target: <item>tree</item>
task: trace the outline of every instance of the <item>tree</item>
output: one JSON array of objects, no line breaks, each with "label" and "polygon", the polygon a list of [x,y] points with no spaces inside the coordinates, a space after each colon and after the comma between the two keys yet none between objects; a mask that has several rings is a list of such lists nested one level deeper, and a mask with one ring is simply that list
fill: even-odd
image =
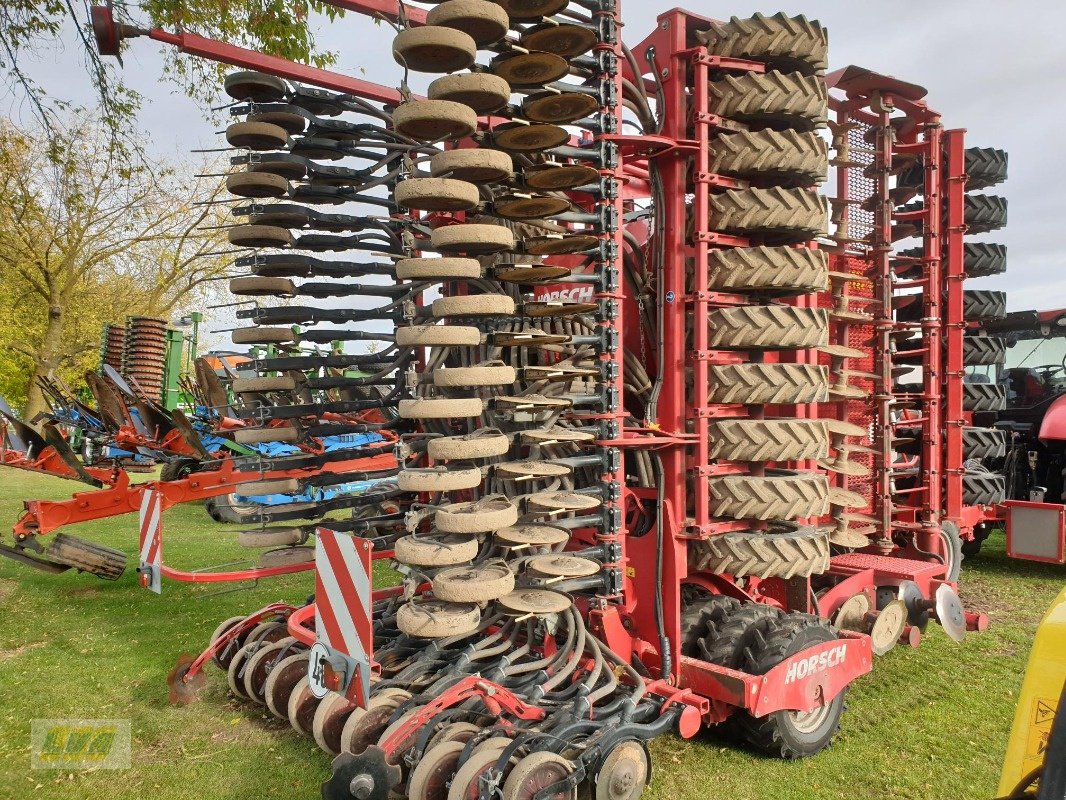
[{"label": "tree", "polygon": [[[140,105],[140,95],[124,86],[116,64],[102,59],[96,51],[89,14],[90,0],[6,0],[0,4],[0,67],[6,68],[8,81],[29,100],[41,124],[50,125],[51,113],[65,106],[64,98],[55,94],[56,87],[41,86],[24,70],[24,63],[62,44],[64,39],[71,40],[83,51],[86,67],[99,97],[103,121],[112,135],[120,135]],[[343,12],[320,0],[142,0],[115,4],[114,13],[119,21],[141,27],[156,27],[193,32],[277,56],[322,67],[336,63],[336,54],[317,49],[311,23],[312,13],[320,13],[331,21]],[[165,47],[166,64],[163,76],[178,84],[188,95],[210,103],[217,93],[225,67],[182,55],[173,47]]]},{"label": "tree", "polygon": [[96,366],[102,324],[123,320],[128,314],[166,316],[199,299],[211,281],[225,274],[229,259],[216,253],[229,249],[219,226],[225,223],[220,206],[213,202],[221,191],[219,183],[186,179],[196,171],[190,166],[179,169],[159,162],[130,162],[123,158],[120,146],[106,134],[98,115],[81,112],[65,124],[56,121],[47,137],[42,130],[21,130],[9,121],[0,120],[0,278],[6,291],[0,305],[0,354],[0,387],[11,393],[13,403],[25,397],[27,420],[45,408],[37,380],[56,373],[72,384],[80,384],[83,371]]}]

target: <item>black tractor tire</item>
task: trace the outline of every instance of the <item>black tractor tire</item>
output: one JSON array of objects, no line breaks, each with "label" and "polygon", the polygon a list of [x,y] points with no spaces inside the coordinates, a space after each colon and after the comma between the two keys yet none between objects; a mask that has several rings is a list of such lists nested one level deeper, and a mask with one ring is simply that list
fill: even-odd
[{"label": "black tractor tire", "polygon": [[963,475],[963,504],[968,506],[987,505],[992,505],[1003,502],[1005,498],[1005,481],[1003,476],[990,473],[978,472],[969,472]]},{"label": "black tractor tire", "polygon": [[[967,177],[966,190],[971,191],[985,189],[1005,181],[1007,177],[1008,154],[1002,149],[973,147],[965,150],[965,170]],[[897,186],[921,189],[923,187],[925,170],[923,161],[919,160],[897,176]]]},{"label": "black tractor tire", "polygon": [[1007,199],[1000,196],[980,194],[965,194],[964,213],[965,223],[969,234],[985,233],[1005,227],[1007,223]]},{"label": "black tractor tire", "polygon": [[[824,706],[808,713],[777,711],[762,717],[754,717],[745,712],[738,712],[737,725],[752,746],[770,755],[792,760],[816,754],[827,747],[838,730],[841,716],[845,708],[845,689]],[[793,614],[777,620],[766,629],[765,634],[748,648],[741,669],[752,674],[764,674],[789,657],[809,647],[838,640],[836,634],[828,624],[813,616],[802,614]]]},{"label": "black tractor tire", "polygon": [[1006,317],[1006,292],[980,289],[974,290],[968,289],[963,292],[964,317],[966,320],[981,321],[997,320]]},{"label": "black tractor tire", "polygon": [[982,523],[974,527],[973,534],[973,538],[962,542],[961,548],[964,558],[970,558],[978,555],[984,542],[992,532],[992,525],[988,523]]},{"label": "black tractor tire", "polygon": [[698,657],[711,663],[732,669],[739,668],[744,659],[745,650],[773,623],[781,617],[781,612],[773,607],[756,603],[745,603],[729,613],[725,614],[716,622],[707,620],[704,626],[703,634],[697,641]]},{"label": "black tractor tire", "polygon": [[963,342],[963,361],[966,366],[1000,365],[1004,363],[1006,355],[1006,340],[1000,337],[984,336],[965,336]]},{"label": "black tractor tire", "polygon": [[964,270],[968,278],[987,277],[1003,273],[1006,269],[1007,246],[1002,244],[990,243],[964,243]]},{"label": "black tractor tire", "polygon": [[989,458],[999,458],[1005,456],[1006,446],[1006,433],[1003,429],[972,427],[964,427],[963,432],[963,452],[965,460],[983,460]]},{"label": "black tractor tire", "polygon": [[1004,410],[1006,406],[1006,391],[1005,387],[995,384],[963,383],[963,404],[964,410],[977,412],[998,411]]},{"label": "black tractor tire", "polygon": [[681,651],[683,655],[698,657],[700,653],[698,642],[706,634],[707,624],[717,624],[725,616],[736,610],[741,604],[734,598],[723,595],[713,595],[700,588],[689,585],[682,588],[682,607],[680,624],[681,634]]},{"label": "black tractor tire", "polygon": [[942,524],[939,532],[947,555],[945,563],[947,568],[946,581],[957,582],[959,578],[963,559],[962,542],[958,527],[955,523],[948,521]]}]

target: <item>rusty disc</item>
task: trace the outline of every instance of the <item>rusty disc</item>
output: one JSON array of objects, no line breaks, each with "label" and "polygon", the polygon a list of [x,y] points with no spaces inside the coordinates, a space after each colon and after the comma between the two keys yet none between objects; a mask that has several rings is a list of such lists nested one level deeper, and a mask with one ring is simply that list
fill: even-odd
[{"label": "rusty disc", "polygon": [[570,133],[564,128],[554,125],[542,123],[527,124],[515,122],[499,124],[492,131],[493,140],[496,146],[505,151],[524,152],[532,152],[554,148],[566,144],[570,138]]},{"label": "rusty disc", "polygon": [[291,654],[275,664],[267,678],[263,692],[264,700],[269,711],[276,717],[286,720],[289,699],[300,680],[308,675],[309,654],[305,652]]},{"label": "rusty disc", "polygon": [[573,443],[594,441],[596,436],[588,432],[559,427],[554,427],[547,429],[521,431],[520,437],[523,444],[530,445],[547,445],[565,442]]},{"label": "rusty disc", "polygon": [[599,177],[598,171],[590,167],[578,164],[562,164],[555,162],[549,162],[528,167],[523,170],[523,179],[526,185],[532,188],[543,190],[563,190],[572,189],[598,181]]},{"label": "rusty disc", "polygon": [[342,695],[330,692],[317,707],[312,723],[312,731],[316,742],[323,751],[331,755],[337,755],[340,751],[340,738],[345,724],[349,716],[356,710],[357,706]]},{"label": "rusty disc", "polygon": [[514,547],[539,546],[555,547],[570,540],[570,533],[567,529],[550,525],[520,524],[495,531],[493,535],[494,541],[505,546]]},{"label": "rusty disc", "polygon": [[491,340],[494,346],[503,347],[538,347],[551,344],[563,344],[571,341],[571,336],[564,334],[555,334],[533,329],[526,329],[519,331],[499,331],[491,334]]},{"label": "rusty disc", "polygon": [[600,108],[599,100],[592,95],[575,92],[549,93],[528,96],[522,106],[522,112],[530,121],[562,125],[569,124],[586,117]]},{"label": "rusty disc", "polygon": [[565,8],[570,0],[497,0],[507,13],[512,21],[533,21],[552,16]]},{"label": "rusty disc", "polygon": [[493,213],[506,219],[519,220],[541,219],[564,213],[570,210],[571,206],[570,201],[564,198],[520,194],[515,194],[504,196],[493,201],[492,206]]},{"label": "rusty disc", "polygon": [[[497,264],[493,268],[494,277],[498,280],[513,283],[539,283],[569,276],[572,272],[571,268],[545,264]],[[564,337],[563,341],[569,341],[569,337]]]},{"label": "rusty disc", "polygon": [[391,716],[401,704],[411,698],[410,694],[401,689],[387,693],[382,692],[371,697],[365,709],[355,709],[346,721],[343,727],[339,743],[341,752],[359,755],[369,746],[376,744],[382,732],[388,727]]},{"label": "rusty disc", "polygon": [[568,491],[546,491],[528,495],[527,502],[532,509],[561,512],[580,511],[588,510],[599,507],[603,503],[600,498]]},{"label": "rusty disc", "polygon": [[830,487],[829,494],[829,501],[831,505],[839,507],[850,508],[864,508],[868,507],[869,503],[866,498],[856,492],[839,487]]},{"label": "rusty disc", "polygon": [[502,478],[511,480],[536,479],[565,476],[571,474],[572,470],[569,466],[547,461],[521,460],[500,463],[495,466],[496,476]]},{"label": "rusty disc", "polygon": [[853,347],[837,344],[828,344],[815,348],[820,352],[825,353],[835,358],[864,358],[869,355],[866,351]]},{"label": "rusty disc", "polygon": [[542,576],[560,578],[571,578],[586,577],[597,574],[601,569],[600,565],[595,561],[585,558],[563,554],[551,554],[531,557],[526,563],[527,570]]},{"label": "rusty disc", "polygon": [[494,401],[498,410],[517,411],[528,411],[532,412],[555,409],[563,409],[571,407],[573,401],[568,399],[547,397],[539,394],[532,394],[523,396],[495,396]]},{"label": "rusty disc", "polygon": [[851,549],[857,549],[865,547],[869,545],[869,541],[867,535],[856,529],[844,527],[830,528],[829,535],[830,543],[836,546]]},{"label": "rusty disc", "polygon": [[312,736],[311,727],[313,723],[314,714],[317,709],[320,699],[314,696],[310,689],[308,676],[305,669],[305,674],[296,684],[289,696],[287,707],[287,716],[290,723],[295,730],[305,736]]},{"label": "rusty disc", "polygon": [[819,459],[817,463],[819,467],[828,471],[849,476],[865,477],[870,475],[871,471],[869,467],[863,464],[843,459],[830,460],[828,459]]},{"label": "rusty disc", "polygon": [[867,429],[849,422],[830,418],[826,418],[825,421],[831,434],[849,437],[865,437],[868,433]]},{"label": "rusty disc", "polygon": [[560,79],[569,73],[569,64],[566,59],[556,54],[536,51],[525,53],[516,51],[495,57],[488,67],[492,73],[502,78],[514,87],[540,86]]},{"label": "rusty disc", "polygon": [[523,309],[526,316],[532,318],[572,316],[592,313],[598,310],[598,304],[590,303],[555,301],[532,301],[524,304]]},{"label": "rusty disc", "polygon": [[200,691],[206,681],[206,677],[202,671],[191,677],[188,677],[189,669],[195,660],[196,656],[185,654],[180,656],[175,666],[167,675],[167,683],[169,690],[169,702],[173,705],[183,705],[191,703],[198,699]]},{"label": "rusty disc", "polygon": [[525,252],[532,255],[552,255],[573,254],[585,251],[597,246],[600,241],[598,237],[587,234],[558,234],[554,235],[539,236],[524,238],[523,243]]},{"label": "rusty disc", "polygon": [[569,59],[587,52],[593,48],[598,42],[596,31],[587,27],[571,24],[548,24],[536,26],[526,31],[519,40],[519,45],[526,49],[551,53]]}]

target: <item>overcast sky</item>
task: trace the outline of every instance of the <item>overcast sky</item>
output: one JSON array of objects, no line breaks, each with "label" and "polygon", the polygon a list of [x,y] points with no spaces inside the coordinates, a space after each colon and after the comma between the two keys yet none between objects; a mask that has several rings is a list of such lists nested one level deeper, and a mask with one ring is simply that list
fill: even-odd
[{"label": "overcast sky", "polygon": [[[1010,202],[1009,228],[979,238],[1009,245],[1008,274],[971,283],[974,287],[1007,289],[1010,309],[1066,307],[1066,250],[1059,241],[1066,215],[1066,150],[1063,146],[1062,104],[1066,98],[1066,50],[1061,41],[1066,25],[1066,2],[993,2],[966,0],[896,0],[892,2],[833,2],[810,0],[762,8],[731,2],[694,4],[701,13],[720,17],[782,10],[818,19],[830,30],[830,69],[856,64],[926,86],[929,105],[941,112],[946,126],[967,128],[967,144],[1005,148],[1010,153],[1010,180],[990,192],[1006,194]],[[157,44],[144,38],[128,42],[124,52],[124,73],[129,83],[148,98],[140,120],[151,150],[173,158],[194,148],[218,146],[224,142],[199,108],[168,84],[156,82],[162,65]],[[400,74],[390,55],[391,30],[351,13],[320,31],[320,45],[341,54],[337,70],[395,86]],[[32,74],[55,94],[80,102],[92,102],[92,92],[80,66],[78,47],[68,38],[68,48],[54,50],[33,66]],[[655,15],[673,5],[645,0],[622,0],[626,42],[637,43],[653,28]],[[13,116],[26,115],[25,107],[9,95],[2,109]]]}]

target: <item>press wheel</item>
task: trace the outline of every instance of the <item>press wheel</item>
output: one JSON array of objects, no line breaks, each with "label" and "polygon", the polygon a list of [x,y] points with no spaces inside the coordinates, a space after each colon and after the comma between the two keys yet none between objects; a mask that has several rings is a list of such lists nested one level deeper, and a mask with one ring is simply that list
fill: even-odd
[{"label": "press wheel", "polygon": [[427,142],[465,138],[473,133],[477,127],[477,117],[475,111],[467,105],[443,100],[421,100],[405,103],[396,108],[393,114],[393,124],[397,132],[417,140]]},{"label": "press wheel", "polygon": [[568,59],[584,54],[593,48],[599,41],[596,31],[591,28],[578,25],[548,23],[525,30],[519,41],[519,45],[525,49],[552,53]]},{"label": "press wheel", "polygon": [[308,672],[309,654],[305,651],[287,656],[275,665],[268,676],[263,691],[264,699],[268,710],[276,717],[283,720],[288,718],[288,707],[289,699],[301,679],[306,678]]},{"label": "press wheel", "polygon": [[394,38],[392,49],[394,58],[398,64],[414,71],[432,73],[448,73],[467,68],[473,64],[477,54],[477,43],[470,35],[454,28],[427,25],[421,27],[404,29]]},{"label": "press wheel", "polygon": [[356,708],[348,717],[343,727],[339,742],[341,752],[359,755],[370,746],[375,744],[389,724],[389,720],[398,707],[412,696],[403,689],[376,694],[372,696],[364,709]]},{"label": "press wheel", "polygon": [[342,695],[331,692],[319,704],[315,711],[312,723],[312,733],[316,743],[323,751],[332,755],[336,755],[340,753],[341,736],[347,720],[358,707]]},{"label": "press wheel", "polygon": [[473,602],[482,603],[495,600],[511,592],[515,585],[515,576],[508,566],[499,563],[451,567],[437,572],[432,580],[433,594],[441,600],[459,603]]},{"label": "press wheel", "polygon": [[509,29],[509,17],[500,5],[482,0],[449,0],[429,10],[426,19],[426,25],[447,27],[462,31],[472,37],[480,48],[497,41],[505,36]]},{"label": "press wheel", "polygon": [[432,533],[402,537],[395,542],[394,557],[398,562],[412,566],[434,567],[447,566],[467,563],[475,558],[480,547],[479,540],[475,537],[458,534]]},{"label": "press wheel", "polygon": [[427,748],[411,773],[408,783],[408,800],[448,800],[448,786],[456,772],[460,756],[465,746],[464,741],[444,741]]},{"label": "press wheel", "polygon": [[[520,760],[511,770],[503,786],[503,800],[533,800],[545,789],[564,779],[574,771],[572,762],[555,753],[544,751],[532,752]],[[573,786],[544,797],[540,800],[577,800],[577,787]]]},{"label": "press wheel", "polygon": [[488,114],[502,109],[510,100],[511,88],[507,81],[495,75],[480,73],[463,73],[454,75],[447,75],[432,81],[427,90],[428,99],[454,102],[468,106],[481,115]]},{"label": "press wheel", "polygon": [[449,177],[479,183],[488,183],[503,180],[510,177],[513,171],[512,157],[505,152],[484,148],[463,148],[450,150],[435,154],[430,161],[430,172],[435,177]]},{"label": "press wheel", "polygon": [[595,800],[638,800],[647,783],[649,775],[649,759],[646,751],[637,741],[626,741],[615,746],[602,764],[595,778]]},{"label": "press wheel", "polygon": [[555,162],[548,162],[525,168],[523,175],[523,179],[526,185],[532,188],[543,190],[565,190],[572,189],[598,181],[599,173],[593,168],[578,164],[562,164]]},{"label": "press wheel", "polygon": [[453,603],[432,599],[417,601],[411,601],[401,606],[397,614],[396,624],[402,633],[421,638],[442,638],[458,636],[467,636],[477,631],[481,620],[480,608],[474,603]]},{"label": "press wheel", "polygon": [[577,92],[566,92],[558,93],[551,92],[541,95],[535,95],[527,98],[522,107],[523,113],[530,121],[560,125],[570,124],[582,119],[597,111],[600,107],[599,99],[591,95]]},{"label": "press wheel", "polygon": [[305,674],[296,684],[289,696],[287,708],[287,717],[292,727],[299,733],[306,736],[312,736],[311,726],[313,722],[314,715],[321,700],[314,696],[310,688],[308,676],[305,669]]}]

